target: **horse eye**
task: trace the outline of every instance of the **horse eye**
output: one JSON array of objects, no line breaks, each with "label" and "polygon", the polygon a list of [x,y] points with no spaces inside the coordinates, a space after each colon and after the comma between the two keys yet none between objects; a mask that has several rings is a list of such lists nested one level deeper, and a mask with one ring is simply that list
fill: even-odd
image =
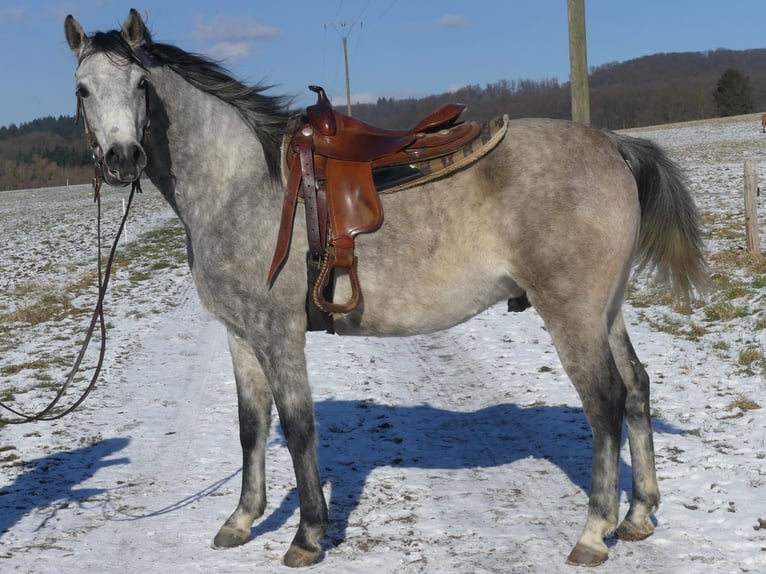
[{"label": "horse eye", "polygon": [[80,97],[81,98],[87,98],[89,95],[89,91],[86,87],[82,85],[78,85],[76,89],[76,95]]},{"label": "horse eye", "polygon": [[146,89],[148,85],[148,81],[144,76],[139,82],[137,87],[140,89]]}]

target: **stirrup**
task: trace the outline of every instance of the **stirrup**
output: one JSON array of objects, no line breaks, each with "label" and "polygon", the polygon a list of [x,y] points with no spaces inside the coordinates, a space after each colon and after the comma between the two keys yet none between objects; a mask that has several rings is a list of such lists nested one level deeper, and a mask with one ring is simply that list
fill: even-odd
[{"label": "stirrup", "polygon": [[335,314],[347,313],[357,308],[361,301],[361,290],[357,273],[357,265],[358,259],[354,255],[352,265],[347,268],[352,291],[351,298],[344,304],[329,302],[325,299],[324,293],[335,266],[335,260],[334,251],[331,247],[326,250],[319,276],[313,288],[313,299],[318,308],[326,313]]}]

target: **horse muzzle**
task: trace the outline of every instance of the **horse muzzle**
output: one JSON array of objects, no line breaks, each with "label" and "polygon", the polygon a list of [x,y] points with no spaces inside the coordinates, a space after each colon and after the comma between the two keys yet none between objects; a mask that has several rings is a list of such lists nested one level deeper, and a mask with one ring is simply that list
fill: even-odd
[{"label": "horse muzzle", "polygon": [[141,145],[137,142],[123,143],[112,143],[104,155],[103,162],[103,176],[105,181],[111,185],[127,185],[139,179],[147,163],[147,156]]}]

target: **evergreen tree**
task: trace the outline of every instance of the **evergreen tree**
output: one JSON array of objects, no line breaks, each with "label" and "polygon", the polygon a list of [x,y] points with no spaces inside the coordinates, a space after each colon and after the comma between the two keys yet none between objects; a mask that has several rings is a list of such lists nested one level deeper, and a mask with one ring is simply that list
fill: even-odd
[{"label": "evergreen tree", "polygon": [[737,69],[731,68],[726,70],[718,81],[716,88],[713,94],[715,102],[716,113],[719,117],[739,115],[753,112],[755,108],[753,100],[750,78]]}]

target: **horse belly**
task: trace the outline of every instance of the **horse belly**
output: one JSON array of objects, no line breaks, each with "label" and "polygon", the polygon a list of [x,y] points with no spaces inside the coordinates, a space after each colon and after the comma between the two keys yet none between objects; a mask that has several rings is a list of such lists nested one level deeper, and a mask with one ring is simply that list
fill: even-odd
[{"label": "horse belly", "polygon": [[[403,269],[385,279],[380,274],[370,270],[366,275],[362,268],[362,260],[359,273],[362,284],[363,301],[358,309],[348,314],[335,317],[335,328],[337,333],[343,335],[403,336],[435,332],[462,323],[494,304],[512,297],[521,296],[524,292],[508,274],[498,272],[498,268],[482,269],[477,266],[470,268],[425,269],[408,271]],[[336,300],[341,301],[350,294],[346,277],[339,277],[336,288]]]}]

